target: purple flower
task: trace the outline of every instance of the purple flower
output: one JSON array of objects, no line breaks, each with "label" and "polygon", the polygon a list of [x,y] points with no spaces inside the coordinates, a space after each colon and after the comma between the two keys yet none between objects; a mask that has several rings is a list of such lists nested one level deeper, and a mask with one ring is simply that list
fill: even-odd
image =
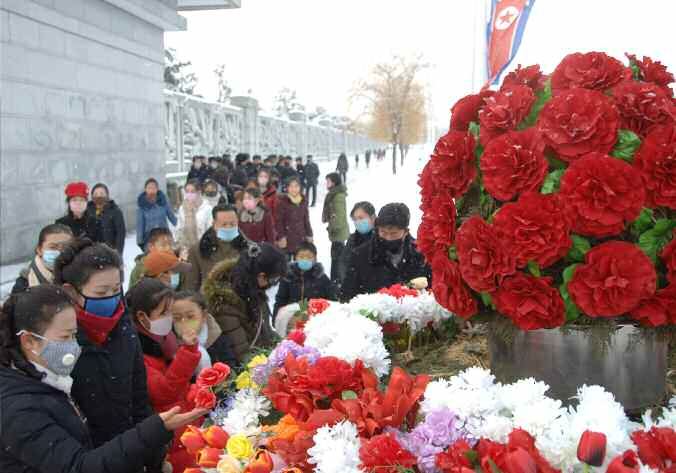
[{"label": "purple flower", "polygon": [[257,366],[253,371],[252,375],[253,381],[259,385],[265,385],[270,374],[276,369],[281,367],[289,354],[293,355],[295,358],[306,357],[311,365],[315,363],[320,357],[320,353],[316,348],[303,346],[299,345],[293,341],[285,339],[272,351],[266,364]]}]

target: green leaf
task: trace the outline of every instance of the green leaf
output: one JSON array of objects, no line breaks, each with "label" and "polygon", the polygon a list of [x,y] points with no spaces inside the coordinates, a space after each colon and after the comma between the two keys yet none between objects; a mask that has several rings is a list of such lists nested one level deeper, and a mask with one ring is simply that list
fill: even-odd
[{"label": "green leaf", "polygon": [[654,211],[649,208],[643,208],[638,218],[632,222],[631,227],[632,232],[639,235],[646,231],[653,226],[654,222]]},{"label": "green leaf", "polygon": [[589,241],[585,238],[578,235],[572,234],[571,237],[573,244],[566,257],[571,261],[580,262],[584,261],[584,255],[591,249],[591,245]]},{"label": "green leaf", "polygon": [[632,73],[632,78],[635,80],[641,80],[641,73],[640,69],[637,64],[633,61],[632,61],[630,66]]},{"label": "green leaf", "polygon": [[541,189],[541,193],[545,194],[549,194],[558,192],[560,185],[560,181],[565,171],[564,169],[560,169],[552,172],[547,175]]},{"label": "green leaf", "polygon": [[492,299],[491,295],[487,292],[481,292],[480,295],[482,301],[485,306],[488,307],[495,309],[495,307],[492,301]]},{"label": "green leaf", "polygon": [[473,121],[469,123],[468,130],[474,137],[478,139],[480,131],[480,125],[476,122]]},{"label": "green leaf", "polygon": [[560,293],[565,305],[566,317],[567,323],[576,320],[580,315],[580,310],[572,300],[568,291],[568,285],[574,276],[575,270],[579,263],[576,263],[565,268],[563,272],[563,282],[559,288]]},{"label": "green leaf", "polygon": [[558,155],[551,150],[547,150],[545,153],[546,158],[549,163],[551,169],[558,170],[563,170],[567,169],[568,165],[567,163],[559,158]]},{"label": "green leaf", "polygon": [[453,260],[457,260],[458,258],[456,247],[453,245],[449,247],[448,251],[448,255],[449,259]]},{"label": "green leaf", "polygon": [[354,391],[348,390],[341,392],[341,396],[342,400],[351,400],[358,399],[358,398],[357,394]]},{"label": "green leaf", "polygon": [[533,276],[537,277],[541,277],[541,271],[540,267],[538,263],[534,261],[529,261],[527,265],[527,267],[529,271]]},{"label": "green leaf", "polygon": [[611,153],[611,156],[621,159],[629,163],[633,163],[634,154],[641,144],[641,140],[636,134],[629,130],[621,129],[618,133],[618,138],[614,148]]},{"label": "green leaf", "polygon": [[521,130],[532,126],[535,124],[540,113],[545,104],[552,98],[551,80],[547,80],[544,89],[536,93],[536,100],[531,108],[530,112],[517,128]]},{"label": "green leaf", "polygon": [[493,460],[489,458],[488,460],[489,466],[490,464],[491,472],[489,473],[502,473],[501,471]]},{"label": "green leaf", "polygon": [[473,450],[469,450],[464,453],[464,454],[467,459],[473,465],[477,464],[479,461],[479,457],[477,452]]},{"label": "green leaf", "polygon": [[480,159],[483,154],[484,150],[484,146],[482,145],[477,141],[477,143],[475,147],[475,157],[478,159]]},{"label": "green leaf", "polygon": [[676,220],[668,219],[658,219],[653,228],[642,233],[639,238],[639,246],[652,260],[655,264],[657,261],[657,256],[671,239],[672,230],[676,227]]}]

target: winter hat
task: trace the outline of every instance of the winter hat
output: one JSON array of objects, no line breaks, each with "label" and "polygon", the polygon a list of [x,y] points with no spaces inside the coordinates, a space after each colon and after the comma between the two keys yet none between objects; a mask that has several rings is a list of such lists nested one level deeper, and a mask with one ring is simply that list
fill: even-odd
[{"label": "winter hat", "polygon": [[151,277],[155,277],[168,271],[183,273],[188,272],[192,267],[192,265],[180,261],[173,252],[165,251],[151,251],[143,260],[144,269],[144,274]]},{"label": "winter hat", "polygon": [[76,197],[81,197],[87,199],[89,194],[88,185],[84,182],[72,182],[67,185],[65,189],[65,194],[68,199]]},{"label": "winter hat", "polygon": [[403,229],[407,229],[409,227],[410,219],[410,212],[407,206],[402,203],[390,203],[381,208],[378,214],[376,221],[376,226],[380,227],[387,226],[392,226]]}]

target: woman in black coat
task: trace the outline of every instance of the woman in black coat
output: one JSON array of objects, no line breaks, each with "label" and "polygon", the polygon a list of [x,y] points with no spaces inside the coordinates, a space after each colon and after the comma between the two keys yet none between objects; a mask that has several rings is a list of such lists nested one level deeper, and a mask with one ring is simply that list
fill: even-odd
[{"label": "woman in black coat", "polygon": [[92,236],[94,241],[108,244],[112,248],[117,250],[121,256],[123,254],[126,235],[126,228],[123,214],[121,210],[114,201],[109,199],[109,191],[106,185],[102,183],[97,183],[93,188],[91,194],[93,199],[89,202],[87,211],[95,217],[96,226],[95,234]]},{"label": "woman in black coat", "polygon": [[[57,260],[54,273],[56,284],[62,285],[75,304],[78,328],[77,339],[82,348],[82,354],[72,374],[73,379],[72,396],[87,419],[94,447],[100,446],[153,415],[147,391],[145,367],[137,333],[127,313],[122,296],[122,261],[118,253],[105,244],[95,243],[88,239],[79,239],[66,246]],[[159,473],[165,452],[158,450],[154,459],[146,465],[146,471]]]},{"label": "woman in black coat", "polygon": [[369,201],[362,201],[355,204],[350,214],[352,220],[356,230],[350,235],[342,252],[339,270],[339,279],[342,287],[346,274],[350,255],[360,246],[371,240],[376,231],[374,231],[376,214],[375,207]]},{"label": "woman in black coat", "polygon": [[295,255],[295,262],[291,264],[287,275],[282,279],[276,297],[273,314],[276,317],[278,311],[285,306],[294,303],[316,298],[331,300],[336,300],[336,287],[325,273],[321,264],[316,262],[317,251],[314,244],[306,242],[298,245]]},{"label": "woman in black coat", "polygon": [[69,227],[76,238],[85,237],[94,238],[96,227],[95,215],[88,211],[87,205],[88,193],[88,187],[86,183],[82,182],[72,182],[67,185],[64,192],[66,196],[66,202],[68,207],[66,215],[56,220],[55,223]]},{"label": "woman in black coat", "polygon": [[0,321],[0,397],[2,404],[0,411],[0,470],[4,473],[133,473],[142,470],[173,436],[171,432],[202,415],[203,410],[180,414],[175,410],[159,415],[153,415],[117,436],[110,442],[95,449],[81,412],[71,397],[72,379],[69,374],[81,353],[75,338],[77,330],[76,314],[69,297],[61,288],[51,285],[39,285],[26,292],[14,295],[4,304]]}]

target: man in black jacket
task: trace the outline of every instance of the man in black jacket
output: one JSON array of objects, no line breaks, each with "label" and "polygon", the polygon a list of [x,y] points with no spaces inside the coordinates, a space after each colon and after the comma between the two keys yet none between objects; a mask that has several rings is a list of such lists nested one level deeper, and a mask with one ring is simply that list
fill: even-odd
[{"label": "man in black jacket", "polygon": [[316,203],[318,179],[320,175],[319,169],[317,165],[313,160],[313,155],[307,155],[306,160],[306,164],[304,168],[305,179],[306,183],[306,199],[310,202],[310,193],[312,193],[312,198],[310,206],[314,207]]},{"label": "man in black jacket", "polygon": [[431,278],[431,270],[415,246],[415,240],[409,233],[410,211],[404,203],[389,203],[381,209],[376,220],[376,233],[373,238],[353,251],[348,260],[348,265],[342,287],[341,301],[348,302],[357,295],[377,292],[380,289],[399,283],[407,284],[413,279],[421,277]]}]

